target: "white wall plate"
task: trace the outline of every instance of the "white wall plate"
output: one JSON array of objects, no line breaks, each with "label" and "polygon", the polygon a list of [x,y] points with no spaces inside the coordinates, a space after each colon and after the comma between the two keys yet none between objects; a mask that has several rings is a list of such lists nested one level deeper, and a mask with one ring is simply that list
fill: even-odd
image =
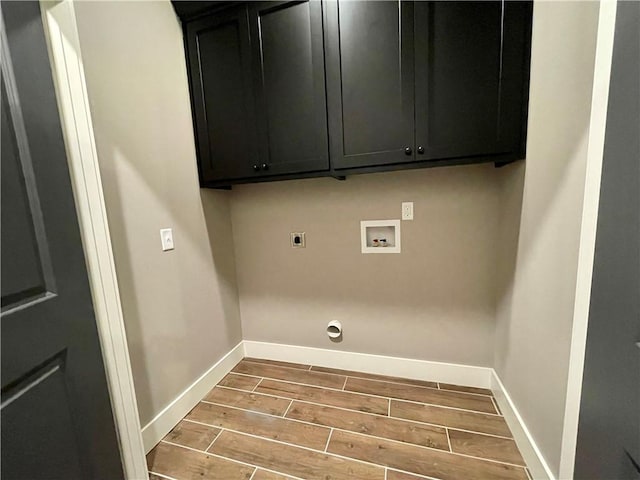
[{"label": "white wall plate", "polygon": [[368,220],[366,221],[361,221],[361,253],[401,253],[401,243],[400,220]]}]

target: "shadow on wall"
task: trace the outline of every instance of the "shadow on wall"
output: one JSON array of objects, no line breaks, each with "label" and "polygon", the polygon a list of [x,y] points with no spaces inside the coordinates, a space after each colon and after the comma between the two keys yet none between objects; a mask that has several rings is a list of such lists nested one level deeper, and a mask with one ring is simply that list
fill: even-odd
[{"label": "shadow on wall", "polygon": [[[194,141],[181,27],[169,2],[77,2],[75,6],[99,161],[141,421],[143,426],[242,339],[228,207],[228,192],[215,192],[206,196],[207,214],[205,218],[197,178]],[[173,228],[175,251],[161,252],[159,229]]]},{"label": "shadow on wall", "polygon": [[[205,365],[209,366],[241,339],[235,268],[227,192],[203,192],[201,202],[197,184],[191,177],[193,199],[172,199],[165,182],[179,182],[174,176],[164,176],[157,185],[152,182],[153,176],[146,173],[147,166],[132,161],[114,146],[110,159],[101,154],[100,158],[122,305],[138,401],[143,425],[165,406],[166,400],[157,397],[158,379],[158,361],[173,359],[163,366],[164,374],[179,381],[190,383],[205,370],[194,372],[188,356],[193,350],[196,338],[213,339],[222,346]],[[165,226],[173,228],[177,251],[161,253],[158,229]],[[191,320],[196,315],[213,320],[207,330],[198,330]],[[149,205],[153,213],[146,217],[139,209],[131,208],[133,204]],[[98,132],[101,153],[105,150],[107,139]],[[159,211],[165,219],[163,224],[156,216]],[[194,208],[192,212],[185,212],[183,208]],[[202,280],[201,286],[193,284]],[[186,385],[174,392],[179,393]],[[186,259],[183,251],[189,253]]]},{"label": "shadow on wall", "polygon": [[220,298],[225,319],[239,319],[239,311],[235,259],[229,201],[230,197],[230,192],[208,189],[199,189],[210,247],[219,282]]},{"label": "shadow on wall", "polygon": [[[515,164],[504,168],[501,191],[500,245],[499,272],[496,289],[497,333],[496,365],[502,366],[512,354],[513,322],[516,309],[523,304],[549,303],[562,304],[564,311],[558,314],[557,322],[564,322],[570,335],[574,298],[554,289],[560,280],[564,280],[567,287],[575,286],[581,217],[589,122],[589,115],[583,115],[582,125],[578,125],[574,133],[564,129],[561,144],[567,142],[567,136],[571,137],[567,148],[541,152],[538,145],[530,145],[527,165]],[[553,267],[554,272],[549,272],[550,264],[540,263],[545,260],[545,251],[554,257],[563,252]],[[521,290],[515,285],[522,279],[526,279],[532,288]],[[554,137],[547,137],[547,143],[554,145]],[[578,192],[573,198],[569,194]]]},{"label": "shadow on wall", "polygon": [[[501,229],[502,243],[507,247],[501,260],[501,272],[496,294],[496,343],[494,367],[535,439],[547,463],[556,474],[559,465],[572,329],[586,160],[587,133],[588,127],[585,119],[572,134],[566,128],[564,142],[568,134],[573,149],[561,149],[549,159],[542,158],[537,154],[535,146],[530,147],[531,154],[526,167],[506,172],[505,185],[512,181],[524,185],[524,195],[519,195],[509,188],[502,190],[505,201]],[[519,235],[514,238],[510,234],[518,225]],[[546,389],[540,389],[540,378],[544,378]]]},{"label": "shadow on wall", "polygon": [[[541,2],[534,5],[534,30],[533,34],[526,167],[510,166],[505,169],[502,189],[501,242],[507,247],[500,259],[500,277],[496,294],[498,324],[496,343],[496,369],[503,369],[512,356],[553,354],[537,348],[536,340],[523,350],[521,344],[514,344],[513,338],[527,336],[518,326],[537,316],[545,325],[556,324],[547,332],[559,335],[547,348],[557,345],[567,350],[571,330],[575,281],[576,276],[589,129],[598,3]],[[514,181],[521,185],[522,194],[509,186]]]},{"label": "shadow on wall", "polygon": [[[499,225],[499,241],[501,253],[496,268],[497,273],[496,290],[496,346],[506,344],[506,338],[508,334],[509,324],[508,320],[510,316],[519,242],[524,183],[526,172],[526,162],[522,161],[501,168],[500,189],[501,207]],[[500,352],[496,348],[496,358]]]},{"label": "shadow on wall", "polygon": [[[522,200],[511,194],[504,222],[520,225],[516,249],[506,261],[516,266],[502,266],[503,276],[496,296],[497,322],[495,368],[553,474],[558,475],[561,456],[577,275],[587,159],[599,7],[598,2],[535,2],[532,52],[526,172],[518,174],[525,180]],[[519,222],[517,216],[517,203],[522,203]],[[542,380],[546,388],[539,388]]]}]

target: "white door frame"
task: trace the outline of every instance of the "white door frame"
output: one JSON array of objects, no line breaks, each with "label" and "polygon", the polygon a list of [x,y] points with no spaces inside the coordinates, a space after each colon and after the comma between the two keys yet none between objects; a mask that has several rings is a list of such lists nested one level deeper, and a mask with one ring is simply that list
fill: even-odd
[{"label": "white door frame", "polygon": [[559,473],[559,479],[573,478],[574,470],[585,358],[596,236],[607,117],[617,6],[617,0],[600,0],[599,13],[592,93],[587,159],[580,236],[577,273],[567,387]]},{"label": "white door frame", "polygon": [[107,218],[87,92],[73,0],[64,0],[55,2],[41,1],[42,18],[49,49],[50,59],[66,147],[70,173],[91,288],[97,324],[125,477],[132,480],[147,480],[148,476],[127,342]]}]

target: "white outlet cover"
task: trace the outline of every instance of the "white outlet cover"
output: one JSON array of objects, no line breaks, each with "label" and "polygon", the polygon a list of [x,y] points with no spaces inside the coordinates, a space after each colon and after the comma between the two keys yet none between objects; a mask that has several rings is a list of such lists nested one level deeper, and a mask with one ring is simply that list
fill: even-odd
[{"label": "white outlet cover", "polygon": [[401,208],[402,210],[402,220],[413,220],[413,202],[402,202]]},{"label": "white outlet cover", "polygon": [[162,248],[163,251],[173,250],[175,247],[172,234],[172,228],[167,228],[165,229],[161,229],[160,232]]}]

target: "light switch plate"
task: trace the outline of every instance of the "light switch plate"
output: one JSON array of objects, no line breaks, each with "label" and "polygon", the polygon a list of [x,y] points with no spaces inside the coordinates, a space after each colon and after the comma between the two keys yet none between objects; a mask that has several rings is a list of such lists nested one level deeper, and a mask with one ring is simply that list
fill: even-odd
[{"label": "light switch plate", "polygon": [[413,202],[402,202],[402,220],[413,220]]},{"label": "light switch plate", "polygon": [[172,234],[172,228],[168,228],[166,229],[161,229],[160,232],[162,247],[163,251],[173,250],[175,247]]}]

